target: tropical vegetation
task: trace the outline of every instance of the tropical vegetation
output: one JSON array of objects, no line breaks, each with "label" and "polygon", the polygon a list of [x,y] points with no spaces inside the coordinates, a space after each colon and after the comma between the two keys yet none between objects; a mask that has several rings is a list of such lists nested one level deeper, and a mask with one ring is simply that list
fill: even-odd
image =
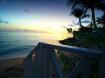
[{"label": "tropical vegetation", "polygon": [[[67,28],[67,30],[69,33],[73,33],[73,38],[68,38],[64,40],[61,40],[59,41],[61,44],[70,45],[89,48],[95,49],[99,49],[103,47],[104,44],[105,46],[105,35],[104,37],[105,29],[105,2],[104,4],[103,0],[68,0],[68,4],[69,6],[72,5],[71,14],[75,16],[75,17],[79,19],[79,25],[80,27],[78,31],[69,32]],[[67,71],[69,68],[73,68],[78,61],[79,60],[71,60],[72,57],[73,59],[77,58],[77,56],[69,57],[65,56],[65,54],[61,53],[60,57],[64,65],[65,70],[63,71]],[[97,60],[94,64],[93,62],[92,65],[91,69],[92,69],[91,73],[91,77],[93,78],[97,78],[97,73],[96,75],[98,68],[98,64]],[[91,16],[91,20],[90,18],[91,21],[89,25],[85,26],[82,25],[81,19],[84,18],[88,17]],[[97,9],[103,11],[103,15],[99,17],[96,17],[95,11],[96,12],[98,12],[94,10]],[[91,15],[88,15],[87,13],[89,9],[91,11]],[[80,76],[77,76],[77,78],[80,78]]]},{"label": "tropical vegetation", "polygon": [[93,28],[97,28],[96,23],[95,17],[96,19],[95,13],[95,9],[103,9],[101,8],[103,7],[99,8],[101,7],[99,6],[103,4],[104,6],[103,0],[68,0],[68,4],[69,6],[72,5],[72,10],[73,10],[78,7],[81,8],[81,7],[85,9],[86,9],[87,12],[90,8],[92,15],[91,13],[92,18],[91,21],[93,25]]},{"label": "tropical vegetation", "polygon": [[[60,43],[68,45],[72,45],[77,46],[84,47],[97,49],[102,47],[105,43],[105,40],[103,32],[104,34],[105,32],[105,2],[104,4],[103,0],[68,0],[68,5],[72,5],[71,14],[75,16],[77,18],[79,18],[79,24],[80,26],[79,31],[73,31],[73,38],[68,38],[64,40],[61,40]],[[86,26],[83,26],[81,20],[83,18],[90,17],[88,16],[92,16],[90,20],[91,20],[90,24]],[[95,11],[96,13],[95,9],[97,9],[103,11],[103,15],[100,17],[96,17],[95,15]],[[91,15],[87,14],[87,13],[90,8],[91,12]],[[69,30],[68,28],[67,31]],[[71,33],[70,31],[69,33]]]}]

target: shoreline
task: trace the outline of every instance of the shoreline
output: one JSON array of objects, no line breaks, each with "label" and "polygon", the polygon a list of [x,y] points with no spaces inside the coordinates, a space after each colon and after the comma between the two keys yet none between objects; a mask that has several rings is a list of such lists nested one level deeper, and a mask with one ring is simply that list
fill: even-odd
[{"label": "shoreline", "polygon": [[1,55],[0,57],[0,61],[4,60],[13,59],[19,58],[23,58],[27,57],[30,52],[20,52],[22,53],[17,53],[11,54]]}]

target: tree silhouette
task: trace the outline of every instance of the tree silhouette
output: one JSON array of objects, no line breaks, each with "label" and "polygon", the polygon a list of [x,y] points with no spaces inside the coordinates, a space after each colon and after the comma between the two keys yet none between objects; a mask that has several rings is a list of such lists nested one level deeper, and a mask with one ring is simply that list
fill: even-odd
[{"label": "tree silhouette", "polygon": [[82,27],[81,20],[82,18],[89,17],[88,13],[86,16],[87,9],[81,8],[76,8],[72,10],[71,14],[80,19],[79,20],[80,27]]},{"label": "tree silhouette", "polygon": [[96,28],[95,15],[95,11],[96,5],[103,3],[102,2],[102,0],[68,0],[68,5],[71,5],[72,3],[72,9],[74,9],[77,5],[84,8],[89,9],[91,10],[92,14],[92,23],[94,27],[92,28]]},{"label": "tree silhouette", "polygon": [[100,23],[105,29],[105,3],[101,3],[99,4],[95,7],[98,7],[96,8],[102,10],[104,13],[102,17],[98,17],[96,21],[99,25]]}]

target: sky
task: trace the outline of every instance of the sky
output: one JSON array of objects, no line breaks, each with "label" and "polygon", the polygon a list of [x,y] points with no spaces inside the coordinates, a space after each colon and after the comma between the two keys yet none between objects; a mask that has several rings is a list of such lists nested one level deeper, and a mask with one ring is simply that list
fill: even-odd
[{"label": "sky", "polygon": [[70,11],[68,7],[67,6],[67,0],[0,0],[0,30],[23,30],[38,31],[38,30],[41,31],[57,31],[64,30],[64,26],[66,26],[72,22],[71,19],[73,19],[69,17]]},{"label": "sky", "polygon": [[[58,32],[58,31],[60,32],[65,31],[65,26],[66,28],[69,24],[70,25],[74,24],[74,20],[77,21],[79,20],[72,16],[70,16],[70,9],[67,5],[67,0],[0,0],[0,31],[19,31],[19,30],[40,32]],[[99,11],[97,11],[96,15],[99,16],[97,15],[101,15],[103,14]]]}]

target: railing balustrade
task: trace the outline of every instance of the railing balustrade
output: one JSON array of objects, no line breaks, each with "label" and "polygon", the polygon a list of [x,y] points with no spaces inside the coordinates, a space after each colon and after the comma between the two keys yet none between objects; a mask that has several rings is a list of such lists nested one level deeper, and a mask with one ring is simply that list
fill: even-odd
[{"label": "railing balustrade", "polygon": [[[90,61],[93,60],[98,60],[99,64],[99,70],[98,75],[97,73],[98,78],[105,78],[105,54],[104,49],[105,47],[100,50],[101,51],[84,48],[71,46],[62,45],[58,45],[45,43],[40,42],[34,49],[25,59],[23,63],[24,68],[24,72],[25,78],[77,78],[78,73],[82,73],[82,74],[81,78],[91,78],[90,74],[91,70],[91,65]],[[79,64],[74,67],[69,73],[65,74],[63,73],[62,69],[62,65],[58,58],[57,57],[55,50],[56,49],[57,49],[61,51],[62,52],[67,52],[71,54],[76,54],[82,57],[82,59],[81,59]],[[55,73],[54,75],[56,76],[52,76],[53,73]]]}]

